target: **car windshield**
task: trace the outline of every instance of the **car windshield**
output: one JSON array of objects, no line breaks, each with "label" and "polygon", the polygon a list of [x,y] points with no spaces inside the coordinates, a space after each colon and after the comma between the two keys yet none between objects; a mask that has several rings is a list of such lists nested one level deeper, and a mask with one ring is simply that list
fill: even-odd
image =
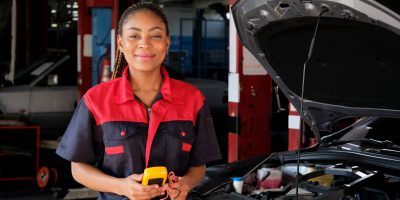
[{"label": "car windshield", "polygon": [[366,136],[366,138],[374,139],[377,140],[384,141],[386,140],[391,141],[395,144],[400,144],[400,130],[398,129],[398,125],[400,122],[400,118],[378,118],[372,122],[369,126],[370,127],[371,127]]},{"label": "car windshield", "polygon": [[70,56],[65,53],[50,53],[40,58],[24,69],[16,73],[14,83],[14,85],[20,85],[43,86],[48,86],[47,80],[49,75],[57,75],[57,85],[76,85],[76,63],[74,63],[73,59],[68,57]]},{"label": "car windshield", "polygon": [[45,65],[43,64],[47,62],[45,61],[50,59],[46,57],[42,57],[34,62],[23,70],[17,72],[15,76],[14,83],[16,85],[29,85],[34,79],[38,77],[39,74],[35,73],[31,73],[33,72],[37,70],[35,69],[41,68],[42,65]]},{"label": "car windshield", "polygon": [[343,135],[337,139],[328,140],[329,142],[322,143],[322,146],[339,146],[343,149],[353,150],[357,149],[368,152],[390,155],[400,156],[400,132],[396,128],[397,124],[400,123],[400,118],[391,118],[378,117],[374,118],[366,118],[365,122]]}]

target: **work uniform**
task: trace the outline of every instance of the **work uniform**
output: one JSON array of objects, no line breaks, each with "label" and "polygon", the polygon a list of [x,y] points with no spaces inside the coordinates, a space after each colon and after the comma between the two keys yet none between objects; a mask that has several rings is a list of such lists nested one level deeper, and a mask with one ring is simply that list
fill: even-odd
[{"label": "work uniform", "polygon": [[[205,98],[199,90],[187,83],[169,78],[167,71],[162,66],[161,71],[164,81],[157,98],[149,109],[136,97],[131,87],[128,75],[129,71],[127,66],[121,77],[93,87],[83,96],[57,149],[56,153],[69,161],[91,163],[105,173],[115,177],[126,177],[133,174],[141,174],[146,167],[159,166],[166,166],[168,171],[172,171],[178,176],[185,175],[189,167],[201,166],[210,161],[216,160],[221,158],[212,119]],[[124,197],[109,193],[100,193],[99,199],[126,199]]]}]

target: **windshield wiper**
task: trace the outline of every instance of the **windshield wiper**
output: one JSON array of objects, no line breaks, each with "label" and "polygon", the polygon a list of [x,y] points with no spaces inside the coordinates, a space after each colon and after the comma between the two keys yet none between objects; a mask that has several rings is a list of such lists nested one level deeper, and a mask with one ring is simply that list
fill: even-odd
[{"label": "windshield wiper", "polygon": [[368,138],[369,139],[353,140],[335,140],[331,142],[326,143],[320,146],[329,146],[345,144],[350,143],[359,143],[357,142],[364,143],[374,145],[381,147],[384,147],[389,149],[396,150],[400,151],[400,145],[397,145],[392,142],[393,141],[387,140],[382,141]]},{"label": "windshield wiper", "polygon": [[400,156],[400,151],[396,150],[388,149],[382,149],[372,148],[368,148],[363,151],[374,153],[377,153],[382,154],[394,156]]}]

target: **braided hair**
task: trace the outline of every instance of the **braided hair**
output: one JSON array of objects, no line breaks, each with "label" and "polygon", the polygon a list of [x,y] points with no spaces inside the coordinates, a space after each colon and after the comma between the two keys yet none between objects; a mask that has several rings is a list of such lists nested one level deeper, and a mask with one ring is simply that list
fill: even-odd
[{"label": "braided hair", "polygon": [[[151,3],[140,2],[138,3],[133,4],[126,9],[121,16],[118,25],[118,29],[117,31],[118,35],[122,36],[122,26],[125,24],[128,17],[129,16],[137,12],[142,10],[146,10],[150,11],[156,15],[162,20],[166,27],[166,32],[168,37],[169,35],[169,31],[167,18],[159,6],[156,5]],[[112,74],[112,79],[114,79],[122,76],[123,69],[127,66],[127,62],[122,52],[117,47],[116,55],[116,59],[114,70]]]}]

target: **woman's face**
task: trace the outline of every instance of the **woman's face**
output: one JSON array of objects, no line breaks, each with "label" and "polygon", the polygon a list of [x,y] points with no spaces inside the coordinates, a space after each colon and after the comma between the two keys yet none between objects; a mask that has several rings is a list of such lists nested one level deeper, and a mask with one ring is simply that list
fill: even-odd
[{"label": "woman's face", "polygon": [[166,27],[161,18],[149,10],[140,10],[128,16],[122,27],[122,35],[118,35],[117,41],[119,49],[123,53],[128,64],[131,70],[148,71],[158,70],[164,60],[170,44],[170,39],[167,33]]}]

